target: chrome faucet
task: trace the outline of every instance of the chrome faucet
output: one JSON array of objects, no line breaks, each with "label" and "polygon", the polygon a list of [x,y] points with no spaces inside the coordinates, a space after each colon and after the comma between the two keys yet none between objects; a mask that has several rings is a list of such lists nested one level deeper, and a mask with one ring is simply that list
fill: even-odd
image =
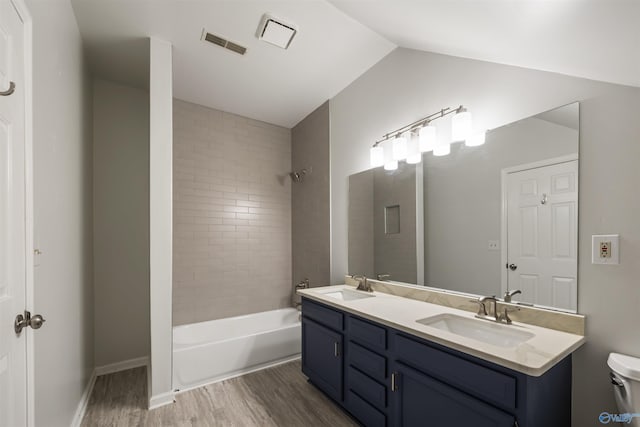
[{"label": "chrome faucet", "polygon": [[[479,298],[475,300],[470,301],[479,304],[478,312],[475,317],[483,320],[487,320],[502,323],[511,324],[512,322],[508,314],[514,311],[519,311],[519,308],[511,309],[505,306],[502,311],[502,313],[499,313],[497,304],[498,300],[495,296],[485,296]],[[490,302],[493,306],[493,310],[488,311],[494,315],[488,314],[487,309],[485,303]]]},{"label": "chrome faucet", "polygon": [[513,295],[522,294],[521,290],[516,290],[510,291],[506,290],[503,298],[504,302],[510,303],[512,300]]},{"label": "chrome faucet", "polygon": [[484,319],[497,321],[497,300],[495,296],[485,296],[478,299],[479,303],[481,303],[483,307],[486,307],[485,304],[487,302],[491,303],[493,306],[493,310],[489,310],[489,313],[493,312],[493,316],[488,315],[486,311],[484,315],[485,316],[479,316],[477,315],[476,317],[484,318]]},{"label": "chrome faucet", "polygon": [[358,281],[358,285],[356,289],[357,290],[369,292],[373,292],[371,285],[368,281],[367,277],[364,275],[352,275],[351,278]]}]

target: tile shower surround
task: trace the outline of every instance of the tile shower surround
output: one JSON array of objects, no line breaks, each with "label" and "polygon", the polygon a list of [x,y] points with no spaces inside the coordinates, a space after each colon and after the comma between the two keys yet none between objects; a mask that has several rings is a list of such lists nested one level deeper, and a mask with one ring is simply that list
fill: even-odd
[{"label": "tile shower surround", "polygon": [[289,306],[291,295],[291,181],[287,175],[291,168],[291,133],[289,129],[174,99],[173,224],[173,324],[178,325],[275,309]]}]

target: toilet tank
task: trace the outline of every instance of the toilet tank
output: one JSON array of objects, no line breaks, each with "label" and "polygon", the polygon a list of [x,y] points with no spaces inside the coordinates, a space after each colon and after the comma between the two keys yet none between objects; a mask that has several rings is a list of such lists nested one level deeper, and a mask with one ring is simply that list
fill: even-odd
[{"label": "toilet tank", "polygon": [[[614,353],[610,353],[607,363],[611,370],[611,381],[613,385],[614,396],[618,407],[619,414],[627,414],[640,415],[640,358]],[[640,427],[640,416],[634,416],[628,425],[632,427]]]}]

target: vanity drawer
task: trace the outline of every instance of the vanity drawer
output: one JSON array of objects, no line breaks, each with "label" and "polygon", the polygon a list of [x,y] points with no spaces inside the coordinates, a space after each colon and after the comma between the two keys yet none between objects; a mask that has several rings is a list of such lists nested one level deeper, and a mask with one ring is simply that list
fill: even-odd
[{"label": "vanity drawer", "polygon": [[385,386],[370,378],[353,367],[349,367],[348,376],[348,386],[350,390],[356,393],[373,405],[379,408],[383,408],[386,407],[387,401],[387,392]]},{"label": "vanity drawer", "polygon": [[385,350],[387,347],[387,333],[386,329],[358,319],[354,317],[348,317],[348,328],[350,336],[353,340],[374,348],[374,349]]},{"label": "vanity drawer", "polygon": [[382,382],[386,379],[386,373],[387,361],[385,357],[379,355],[353,342],[349,342],[348,356],[350,364],[374,378]]},{"label": "vanity drawer", "polygon": [[349,390],[348,397],[348,409],[361,424],[368,427],[386,427],[386,415],[372,406],[353,392]]},{"label": "vanity drawer", "polygon": [[444,381],[448,384],[458,388],[478,397],[497,404],[507,408],[516,408],[516,378],[477,364],[405,337],[401,335],[395,335],[395,349],[400,359],[420,370]]},{"label": "vanity drawer", "polygon": [[302,301],[302,314],[307,317],[336,330],[342,331],[343,327],[343,314],[330,308],[303,298]]}]

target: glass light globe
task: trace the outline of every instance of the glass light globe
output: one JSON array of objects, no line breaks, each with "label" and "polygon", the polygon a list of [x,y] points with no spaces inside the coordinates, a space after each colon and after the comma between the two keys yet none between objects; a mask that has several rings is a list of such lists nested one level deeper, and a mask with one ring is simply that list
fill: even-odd
[{"label": "glass light globe", "polygon": [[486,132],[484,131],[479,133],[472,135],[465,140],[465,145],[470,147],[479,146],[484,144],[486,139]]},{"label": "glass light globe", "polygon": [[371,167],[379,167],[384,165],[384,149],[383,147],[378,145],[379,146],[375,146],[370,149],[370,163]]},{"label": "glass light globe", "polygon": [[464,110],[452,116],[452,141],[455,142],[465,140],[471,135],[472,123],[471,113],[465,110]]},{"label": "glass light globe", "polygon": [[427,152],[432,151],[435,145],[437,136],[436,127],[432,125],[426,125],[420,129],[419,134],[419,150],[422,152]]},{"label": "glass light globe", "polygon": [[392,141],[393,153],[393,159],[397,161],[406,159],[407,153],[407,139],[403,136],[398,136]]},{"label": "glass light globe", "polygon": [[407,144],[407,153],[406,162],[409,164],[416,164],[421,162],[422,158],[422,154],[419,149],[419,135],[415,132],[411,132],[409,140]]}]

